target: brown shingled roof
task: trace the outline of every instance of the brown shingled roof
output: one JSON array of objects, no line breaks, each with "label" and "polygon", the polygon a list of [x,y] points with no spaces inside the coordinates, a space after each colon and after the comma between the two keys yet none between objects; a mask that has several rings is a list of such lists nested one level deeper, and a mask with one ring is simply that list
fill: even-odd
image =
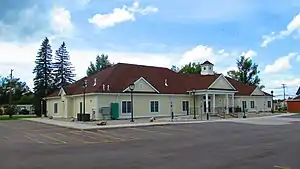
[{"label": "brown shingled roof", "polygon": [[[88,84],[86,89],[86,93],[97,93],[101,92],[110,93],[120,93],[124,91],[129,85],[137,80],[142,77],[152,85],[156,89],[162,94],[183,94],[193,89],[199,90],[203,89],[207,89],[221,74],[208,75],[192,74],[185,74],[177,73],[167,68],[123,63],[119,63],[96,73],[88,77],[85,77],[66,87],[64,89],[67,95],[71,95],[82,94],[83,92],[82,84],[86,79]],[[232,79],[228,77],[226,77],[229,82],[235,87],[238,92],[237,95],[250,95],[254,91],[255,87],[243,84]],[[57,96],[60,90],[58,90],[48,95],[48,97]],[[107,90],[103,91],[103,83],[106,89],[108,84],[110,89],[108,92]],[[165,86],[165,80],[167,80],[168,86]],[[94,87],[94,79],[96,79],[96,84]]]}]

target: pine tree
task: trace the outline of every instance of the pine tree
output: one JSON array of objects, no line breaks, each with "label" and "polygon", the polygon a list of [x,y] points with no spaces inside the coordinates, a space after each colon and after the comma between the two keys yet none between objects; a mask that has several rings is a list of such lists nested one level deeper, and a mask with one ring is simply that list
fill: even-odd
[{"label": "pine tree", "polygon": [[41,104],[42,98],[46,96],[52,89],[53,80],[52,71],[52,51],[50,43],[47,37],[43,40],[43,41],[39,50],[36,57],[35,63],[35,67],[33,71],[35,75],[34,79],[34,85],[35,103],[34,105],[36,114],[41,116],[42,110],[45,114],[46,107],[44,103],[42,108]]},{"label": "pine tree", "polygon": [[53,64],[53,68],[54,68],[53,72],[55,79],[54,84],[55,88],[59,88],[64,87],[71,83],[75,82],[74,78],[75,76],[74,72],[73,74],[74,68],[70,61],[70,59],[68,51],[67,51],[65,42],[63,42],[61,46],[60,46],[58,50],[56,50],[55,60]]},{"label": "pine tree", "polygon": [[113,65],[108,59],[108,55],[101,54],[101,56],[97,55],[96,59],[96,63],[90,62],[90,65],[87,70],[87,75],[89,76],[104,69],[109,67]]}]

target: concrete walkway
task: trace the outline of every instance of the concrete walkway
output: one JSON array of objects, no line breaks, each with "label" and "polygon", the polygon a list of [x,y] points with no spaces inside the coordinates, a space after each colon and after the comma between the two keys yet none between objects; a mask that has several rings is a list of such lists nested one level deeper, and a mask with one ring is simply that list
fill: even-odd
[{"label": "concrete walkway", "polygon": [[181,121],[172,121],[150,122],[136,122],[132,123],[128,122],[124,124],[108,124],[103,126],[99,126],[94,123],[84,122],[74,122],[57,120],[45,118],[41,118],[23,119],[24,120],[33,121],[47,124],[59,126],[69,128],[82,130],[93,129],[97,129],[118,128],[132,127],[151,126],[164,125],[185,124],[193,124],[197,123],[214,122],[227,122],[246,123],[250,124],[269,125],[282,125],[290,123],[291,121],[295,121],[299,120],[300,122],[300,119],[288,118],[277,118],[279,117],[290,116],[295,114],[289,113],[286,114],[281,114],[270,116],[247,118],[244,119],[242,118],[220,119],[216,120],[203,121],[199,120]]}]

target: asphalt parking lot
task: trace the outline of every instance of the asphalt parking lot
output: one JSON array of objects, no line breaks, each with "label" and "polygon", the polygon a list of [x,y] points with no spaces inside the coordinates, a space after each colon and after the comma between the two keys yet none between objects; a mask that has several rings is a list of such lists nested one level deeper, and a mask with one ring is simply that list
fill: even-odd
[{"label": "asphalt parking lot", "polygon": [[33,169],[37,168],[48,169],[58,168],[63,169],[78,169],[87,168],[91,169],[108,168],[136,169],[141,168],[150,169],[165,169],[169,168],[180,169],[197,169],[201,168],[218,169],[252,169],[256,168],[261,169],[273,168],[300,169],[300,162],[298,159],[300,155],[300,123],[276,126],[243,124],[226,122],[161,126],[96,130],[83,131],[64,128],[34,122],[18,120],[18,121],[0,121],[0,169]]}]

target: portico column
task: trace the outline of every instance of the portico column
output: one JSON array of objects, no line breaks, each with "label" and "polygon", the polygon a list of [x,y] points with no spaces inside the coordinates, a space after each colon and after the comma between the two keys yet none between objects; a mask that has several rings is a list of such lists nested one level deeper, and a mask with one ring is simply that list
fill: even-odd
[{"label": "portico column", "polygon": [[227,93],[226,95],[226,104],[227,110],[226,108],[226,113],[229,114],[229,98]]},{"label": "portico column", "polygon": [[208,106],[209,108],[208,101],[208,95],[207,93],[205,99],[206,97],[206,113],[208,113]]},{"label": "portico column", "polygon": [[232,112],[233,114],[235,110],[234,105],[234,94],[232,94]]},{"label": "portico column", "polygon": [[215,105],[216,99],[215,98],[215,94],[213,94],[213,112],[215,115]]}]

